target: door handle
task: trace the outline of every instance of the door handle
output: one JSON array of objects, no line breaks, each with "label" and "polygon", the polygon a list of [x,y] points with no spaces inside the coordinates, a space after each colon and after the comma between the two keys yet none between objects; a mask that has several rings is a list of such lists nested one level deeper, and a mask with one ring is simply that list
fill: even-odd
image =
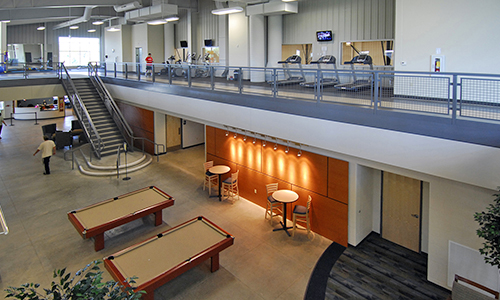
[{"label": "door handle", "polygon": [[411,216],[418,219],[419,217],[419,215],[415,214],[411,214]]}]

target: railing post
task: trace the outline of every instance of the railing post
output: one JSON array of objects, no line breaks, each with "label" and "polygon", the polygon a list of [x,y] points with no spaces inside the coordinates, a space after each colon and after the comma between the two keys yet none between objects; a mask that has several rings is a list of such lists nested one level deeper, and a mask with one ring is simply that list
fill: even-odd
[{"label": "railing post", "polygon": [[187,80],[188,78],[188,87],[191,88],[191,83],[192,85],[191,78],[191,65],[188,65]]},{"label": "railing post", "polygon": [[459,110],[458,105],[457,95],[458,89],[458,84],[457,79],[458,81],[458,77],[455,73],[453,76],[452,89],[452,124],[456,123],[457,115],[457,111]]},{"label": "railing post", "polygon": [[314,87],[315,95],[315,97],[318,104],[322,99],[321,100],[322,90],[322,74],[320,70],[318,69],[316,73],[315,83]]},{"label": "railing post", "polygon": [[140,63],[137,63],[136,66],[136,70],[138,81],[140,81],[141,77]]},{"label": "railing post", "polygon": [[117,76],[117,65],[115,61],[114,63],[114,78],[118,77]]},{"label": "railing post", "polygon": [[208,67],[210,68],[210,72],[211,90],[213,91],[215,88],[214,73],[214,67],[212,66]]},{"label": "railing post", "polygon": [[37,112],[33,112],[35,113],[35,124],[33,125],[38,125],[37,118]]},{"label": "railing post", "polygon": [[168,79],[169,85],[172,85],[172,71],[173,69],[171,64],[169,64],[167,65]]},{"label": "railing post", "polygon": [[128,79],[128,65],[129,64],[125,63],[125,79]]},{"label": "railing post", "polygon": [[243,87],[242,84],[242,78],[243,76],[242,69],[241,67],[237,70],[239,70],[238,83],[239,93],[242,94]]},{"label": "railing post", "polygon": [[10,113],[10,126],[14,126],[15,124],[12,123],[13,117],[13,113]]},{"label": "railing post", "polygon": [[272,90],[274,99],[275,98],[277,97],[277,69],[275,68],[273,68],[273,83]]},{"label": "railing post", "polygon": [[108,63],[104,62],[104,77],[107,77],[107,64]]},{"label": "railing post", "polygon": [[380,78],[379,73],[374,71],[372,74],[373,78],[373,84],[374,82],[372,93],[372,102],[374,106],[374,111],[375,113],[378,109],[379,95],[379,84]]},{"label": "railing post", "polygon": [[152,81],[154,84],[155,80],[155,67],[156,66],[152,65]]}]

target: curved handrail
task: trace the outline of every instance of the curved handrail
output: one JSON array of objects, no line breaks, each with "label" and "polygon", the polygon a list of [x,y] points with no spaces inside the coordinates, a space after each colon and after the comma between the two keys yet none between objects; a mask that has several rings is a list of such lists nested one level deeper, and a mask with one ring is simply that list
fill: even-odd
[{"label": "curved handrail", "polygon": [[5,235],[9,233],[9,230],[5,220],[3,212],[0,206],[0,227],[3,228],[3,231],[0,232],[0,234],[5,234]]},{"label": "curved handrail", "polygon": [[[89,71],[89,77],[95,82],[95,86],[98,87],[98,90],[105,104],[119,128],[122,133],[126,139],[131,139],[129,144],[133,146],[135,141],[142,140],[142,151],[144,154],[144,141],[147,141],[155,146],[155,152],[157,155],[157,161],[159,161],[159,153],[165,153],[166,146],[162,144],[159,144],[149,139],[142,137],[135,137],[132,130],[126,121],[116,103],[102,81],[98,74],[97,67],[97,63],[93,64],[90,61],[88,65]],[[160,147],[162,148],[162,152],[160,152]]]},{"label": "curved handrail", "polygon": [[[62,73],[61,78],[63,84],[68,91],[67,82],[70,85],[72,94],[70,98],[75,112],[76,112],[78,118],[84,126],[82,126],[86,134],[89,138],[89,142],[91,143],[96,154],[100,159],[101,155],[101,152],[104,147],[104,144],[99,134],[92,121],[89,113],[80,97],[76,88],[64,64],[61,64],[61,69],[65,73],[67,78],[65,80]],[[92,132],[91,133],[87,127],[87,123],[90,128]],[[95,142],[91,134],[92,133],[95,138]],[[84,118],[87,122],[83,122]]]}]

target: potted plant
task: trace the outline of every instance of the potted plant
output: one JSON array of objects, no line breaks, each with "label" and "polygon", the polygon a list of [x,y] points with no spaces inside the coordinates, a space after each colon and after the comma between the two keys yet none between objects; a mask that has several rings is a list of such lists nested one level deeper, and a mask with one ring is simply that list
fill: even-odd
[{"label": "potted plant", "polygon": [[[77,272],[72,277],[70,273],[66,273],[66,268],[59,270],[55,270],[53,276],[56,279],[51,283],[50,288],[44,288],[40,289],[40,284],[36,283],[27,283],[17,287],[10,286],[5,290],[7,293],[6,298],[10,298],[32,300],[45,300],[49,299],[54,300],[98,299],[121,300],[135,300],[140,299],[144,291],[135,291],[129,287],[125,287],[120,283],[111,280],[106,282],[102,282],[102,277],[103,271],[101,271],[99,265],[103,261],[94,261]],[[130,278],[127,282],[135,283],[134,278]]]},{"label": "potted plant", "polygon": [[500,193],[496,193],[495,195],[494,203],[488,206],[485,212],[479,212],[474,214],[474,219],[479,223],[480,227],[477,231],[477,235],[485,240],[483,247],[479,249],[480,253],[485,256],[485,262],[493,266],[500,266]]}]

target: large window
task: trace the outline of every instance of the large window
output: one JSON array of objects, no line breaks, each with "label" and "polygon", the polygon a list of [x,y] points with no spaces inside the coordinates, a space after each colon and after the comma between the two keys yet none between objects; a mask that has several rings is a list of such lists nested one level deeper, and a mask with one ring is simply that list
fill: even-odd
[{"label": "large window", "polygon": [[91,61],[100,61],[100,53],[99,38],[90,38],[68,37],[59,37],[59,58],[60,62],[64,62],[65,66],[85,66]]}]

